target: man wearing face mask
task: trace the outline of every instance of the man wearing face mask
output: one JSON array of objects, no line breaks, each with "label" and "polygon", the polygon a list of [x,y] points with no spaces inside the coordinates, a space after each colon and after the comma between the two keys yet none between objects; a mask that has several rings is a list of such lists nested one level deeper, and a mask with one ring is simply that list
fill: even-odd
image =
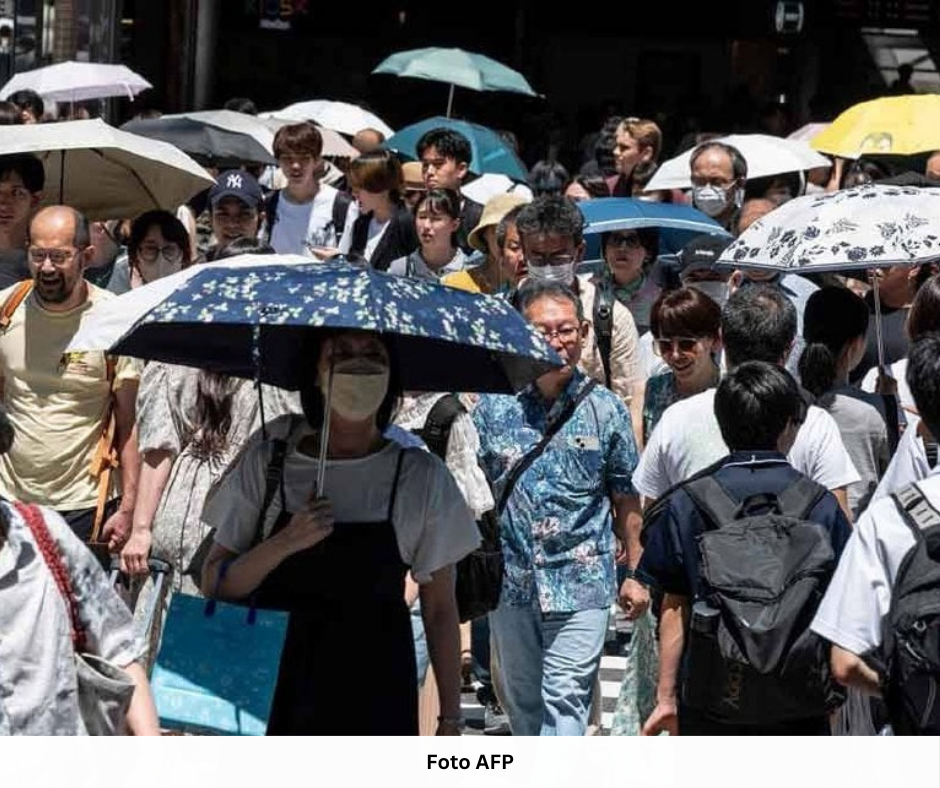
[{"label": "man wearing face mask", "polygon": [[[577,276],[577,267],[584,255],[583,217],[573,201],[562,196],[545,196],[537,199],[520,210],[516,223],[522,246],[528,278],[540,282],[561,284],[571,288],[579,297],[587,315],[593,315],[596,288],[587,276]],[[579,364],[582,371],[617,394],[629,407],[638,445],[642,421],[642,402],[645,379],[640,372],[637,329],[632,316],[626,307],[615,301],[612,306],[612,328],[608,360],[603,354],[593,325],[589,321],[584,350],[580,355]]]},{"label": "man wearing face mask", "polygon": [[747,163],[741,153],[732,146],[716,142],[705,142],[693,152],[690,161],[693,206],[714,219],[730,232],[737,234],[737,219],[742,204],[747,174]]}]

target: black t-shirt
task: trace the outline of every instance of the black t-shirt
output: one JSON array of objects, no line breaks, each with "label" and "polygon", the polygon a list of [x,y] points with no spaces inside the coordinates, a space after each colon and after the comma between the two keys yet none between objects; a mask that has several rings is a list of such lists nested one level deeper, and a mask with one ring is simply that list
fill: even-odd
[{"label": "black t-shirt", "polygon": [[[909,342],[905,328],[909,307],[894,309],[882,305],[882,330],[885,364],[889,365],[904,358],[908,355]],[[865,353],[861,361],[850,375],[850,381],[854,383],[862,379],[867,372],[878,365],[877,340],[873,294],[868,293],[865,298],[870,314],[870,318],[867,332]]]}]

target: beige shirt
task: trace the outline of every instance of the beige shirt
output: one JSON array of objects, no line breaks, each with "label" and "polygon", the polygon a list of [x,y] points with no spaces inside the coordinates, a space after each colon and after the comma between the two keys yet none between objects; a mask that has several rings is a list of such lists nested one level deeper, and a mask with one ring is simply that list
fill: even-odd
[{"label": "beige shirt", "polygon": [[[630,311],[615,299],[613,305],[611,355],[610,363],[611,378],[610,389],[626,403],[630,403],[633,395],[633,388],[644,380],[641,368],[637,329]],[[579,366],[590,377],[605,385],[605,377],[602,359],[593,327],[593,315],[596,286],[586,277],[578,277],[579,294],[582,304],[585,318],[592,323]]]},{"label": "beige shirt", "polygon": [[[110,400],[105,354],[101,352],[71,353],[66,358],[64,352],[86,314],[95,303],[115,296],[88,283],[88,298],[81,306],[66,312],[50,312],[41,306],[32,292],[15,312],[7,330],[0,334],[0,368],[3,378],[2,401],[15,432],[14,444],[8,452],[0,457],[0,494],[7,498],[43,504],[62,512],[95,507],[97,499],[97,480],[88,473]],[[117,360],[113,390],[117,390],[127,381],[136,381],[140,375],[132,359]],[[13,287],[0,292],[0,305],[4,304],[13,291]]]}]

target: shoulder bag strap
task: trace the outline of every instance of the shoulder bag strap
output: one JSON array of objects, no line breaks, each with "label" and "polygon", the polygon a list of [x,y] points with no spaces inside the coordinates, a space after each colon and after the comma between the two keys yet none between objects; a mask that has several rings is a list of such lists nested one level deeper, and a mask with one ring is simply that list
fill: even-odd
[{"label": "shoulder bag strap", "polygon": [[900,513],[915,537],[915,541],[920,542],[923,538],[923,532],[933,527],[940,526],[940,514],[935,507],[931,505],[924,494],[916,484],[912,484],[892,494],[892,498]]},{"label": "shoulder bag strap", "polygon": [[415,431],[433,453],[443,460],[446,459],[447,449],[450,434],[453,424],[457,417],[466,411],[456,394],[448,393],[439,399],[433,406],[427,416],[424,427]]},{"label": "shoulder bag strap", "polygon": [[34,282],[31,279],[20,282],[9,296],[0,310],[0,331],[6,331],[12,319],[13,315],[32,290]]},{"label": "shoulder bag strap", "polygon": [[593,308],[593,320],[595,336],[600,354],[605,377],[605,385],[610,389],[611,381],[611,366],[613,319],[613,294],[606,286],[600,284],[596,287]]},{"label": "shoulder bag strap", "polygon": [[97,543],[105,518],[105,510],[110,498],[112,487],[113,471],[119,464],[115,443],[116,433],[116,424],[113,412],[114,399],[113,386],[116,374],[117,358],[105,354],[106,378],[108,385],[108,404],[105,414],[102,431],[92,460],[91,475],[98,480],[98,487],[95,516],[89,543]]},{"label": "shoulder bag strap", "polygon": [[883,394],[882,397],[885,408],[885,418],[889,444],[890,455],[893,456],[898,446],[900,437],[899,418],[899,408],[897,396],[892,394]]},{"label": "shoulder bag strap", "polygon": [[283,483],[283,479],[288,443],[287,439],[272,439],[271,444],[271,457],[266,470],[264,495],[255,526],[255,530],[252,547],[258,546],[264,538],[263,528],[266,515],[276,494],[280,489],[282,510],[286,511],[286,496]]},{"label": "shoulder bag strap", "polygon": [[547,429],[540,441],[523,457],[516,463],[510,471],[499,498],[497,506],[497,513],[502,514],[514,487],[522,475],[544,451],[553,438],[575,412],[578,406],[590,393],[597,385],[596,381],[589,380],[574,399],[562,412],[559,416]]},{"label": "shoulder bag strap", "polygon": [[57,546],[44,520],[41,510],[36,506],[18,502],[14,505],[19,514],[23,517],[52,576],[68,609],[72,633],[72,645],[77,654],[86,651],[87,636],[78,613],[78,604],[72,587],[70,575]]}]

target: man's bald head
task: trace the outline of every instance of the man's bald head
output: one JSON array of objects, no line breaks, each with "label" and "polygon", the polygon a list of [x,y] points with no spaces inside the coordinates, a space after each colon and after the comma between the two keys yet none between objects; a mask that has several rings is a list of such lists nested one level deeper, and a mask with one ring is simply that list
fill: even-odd
[{"label": "man's bald head", "polygon": [[384,134],[376,129],[368,128],[361,130],[355,134],[352,140],[352,145],[361,153],[368,153],[379,149],[385,140]]},{"label": "man's bald head", "polygon": [[90,230],[88,221],[80,212],[68,206],[58,205],[46,207],[38,211],[31,220],[29,227],[29,240],[37,234],[53,232],[58,236],[64,232],[66,241],[76,248],[81,249],[90,245]]},{"label": "man's bald head", "polygon": [[742,233],[752,225],[757,220],[770,213],[778,207],[776,203],[768,199],[760,198],[754,198],[745,201],[742,206],[738,221],[738,234]]}]

